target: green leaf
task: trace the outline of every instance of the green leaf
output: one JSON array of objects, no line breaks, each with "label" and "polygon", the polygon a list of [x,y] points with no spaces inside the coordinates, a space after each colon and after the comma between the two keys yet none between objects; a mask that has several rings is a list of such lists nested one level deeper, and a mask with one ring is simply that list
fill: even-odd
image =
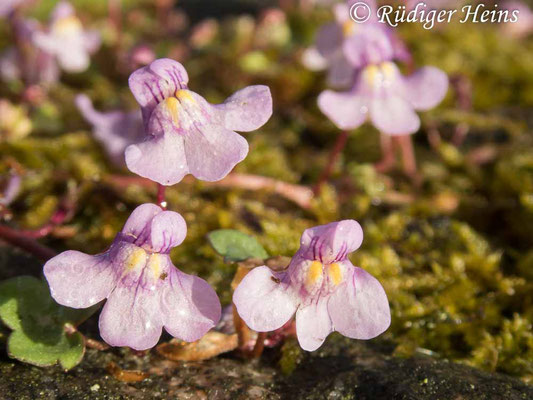
[{"label": "green leaf", "polygon": [[256,258],[263,259],[268,258],[268,253],[254,237],[235,230],[225,229],[218,230],[208,233],[208,240],[217,253],[223,256],[225,260],[235,262],[242,261],[251,258]]},{"label": "green leaf", "polygon": [[85,351],[85,347],[83,337],[80,333],[76,332],[72,334],[59,333],[55,336],[50,332],[46,335],[38,335],[38,337],[32,337],[21,330],[17,330],[12,333],[8,340],[8,353],[10,357],[18,359],[20,361],[39,366],[48,366],[56,364],[58,361],[64,369],[70,369],[77,365],[83,358]]},{"label": "green leaf", "polygon": [[24,362],[40,366],[54,365],[58,362],[66,369],[70,369],[79,363],[83,357],[85,349],[83,337],[79,332],[67,333],[65,327],[69,325],[75,326],[87,318],[96,310],[98,306],[82,310],[77,310],[65,307],[59,305],[51,298],[47,284],[42,280],[28,276],[21,276],[0,283],[0,318],[7,326],[13,330],[8,340],[8,352],[10,356]]}]

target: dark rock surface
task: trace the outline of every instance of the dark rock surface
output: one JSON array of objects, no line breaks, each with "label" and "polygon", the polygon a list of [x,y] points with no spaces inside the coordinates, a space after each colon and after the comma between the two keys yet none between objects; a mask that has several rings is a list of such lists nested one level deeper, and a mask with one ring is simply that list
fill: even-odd
[{"label": "dark rock surface", "polygon": [[[0,362],[0,398],[5,400],[56,399],[68,400],[101,399],[340,399],[375,400],[380,399],[431,400],[471,400],[493,399],[524,400],[533,398],[533,388],[513,378],[502,375],[488,373],[457,364],[424,356],[402,359],[390,356],[390,347],[383,344],[348,341],[336,335],[320,351],[310,354],[305,354],[292,374],[288,376],[281,374],[277,361],[279,354],[278,350],[268,350],[261,361],[244,361],[232,356],[222,357],[203,362],[191,363],[177,363],[162,359],[153,353],[142,356],[136,355],[126,350],[116,350],[101,352],[89,350],[83,363],[69,372],[64,372],[58,367],[44,369],[9,361],[4,353]],[[139,369],[148,373],[149,377],[142,382],[134,383],[121,382],[111,375],[107,366],[112,361],[125,368]]]}]

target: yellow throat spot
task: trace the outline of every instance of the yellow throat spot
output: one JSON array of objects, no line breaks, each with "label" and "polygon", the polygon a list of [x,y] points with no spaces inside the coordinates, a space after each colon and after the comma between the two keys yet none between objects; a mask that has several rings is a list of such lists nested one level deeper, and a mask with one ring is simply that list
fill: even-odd
[{"label": "yellow throat spot", "polygon": [[181,101],[195,103],[195,100],[192,95],[190,91],[185,89],[181,89],[177,91],[176,90],[175,96]]},{"label": "yellow throat spot", "polygon": [[179,108],[180,104],[178,100],[174,97],[169,97],[165,99],[165,104],[170,113],[170,114],[175,125],[178,126],[179,124]]},{"label": "yellow throat spot", "polygon": [[350,20],[343,22],[342,27],[343,35],[346,37],[351,35],[355,32],[356,28],[356,24],[352,21]]},{"label": "yellow throat spot", "polygon": [[69,16],[60,19],[55,22],[53,28],[54,31],[61,34],[71,34],[79,32],[82,30],[82,25],[80,21],[77,17],[73,16]]},{"label": "yellow throat spot", "polygon": [[381,69],[386,78],[391,78],[394,76],[395,72],[395,67],[393,63],[389,62],[385,62],[381,64]]},{"label": "yellow throat spot", "polygon": [[322,275],[323,269],[323,265],[321,262],[317,261],[313,261],[310,265],[308,271],[307,270],[306,282],[306,286],[312,286],[319,280]]},{"label": "yellow throat spot", "polygon": [[343,280],[343,276],[341,268],[339,264],[338,263],[334,263],[329,266],[328,270],[328,274],[332,282],[336,285],[340,284]]},{"label": "yellow throat spot", "polygon": [[126,269],[129,270],[133,270],[143,266],[146,262],[147,255],[145,251],[141,248],[136,248],[138,249],[133,250],[126,260]]},{"label": "yellow throat spot", "polygon": [[159,278],[160,274],[161,274],[163,258],[164,257],[159,254],[151,254],[149,258],[147,266],[149,266],[148,267],[155,277]]},{"label": "yellow throat spot", "polygon": [[371,65],[366,68],[365,69],[363,73],[364,75],[364,79],[371,85],[373,85],[380,73],[380,68],[375,65]]}]

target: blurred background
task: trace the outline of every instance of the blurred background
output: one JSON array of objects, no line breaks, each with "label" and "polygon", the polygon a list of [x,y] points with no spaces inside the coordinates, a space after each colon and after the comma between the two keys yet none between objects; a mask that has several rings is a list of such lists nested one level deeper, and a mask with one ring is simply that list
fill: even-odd
[{"label": "blurred background", "polygon": [[[207,243],[205,235],[213,229],[232,228],[254,235],[271,255],[292,256],[298,248],[301,232],[308,227],[350,217],[361,222],[365,233],[363,245],[351,258],[354,264],[366,269],[383,283],[391,303],[393,322],[384,339],[395,344],[395,355],[429,354],[462,362],[487,370],[512,374],[530,383],[533,378],[533,159],[533,63],[532,18],[525,3],[519,24],[460,24],[457,20],[426,30],[416,23],[402,23],[395,31],[411,52],[414,66],[433,65],[447,72],[451,84],[444,102],[430,111],[421,113],[422,127],[413,137],[420,181],[415,185],[399,168],[382,175],[372,165],[380,160],[379,132],[368,123],[350,133],[345,146],[320,194],[310,199],[309,191],[319,178],[340,131],[317,109],[317,97],[327,86],[324,73],[308,70],[301,61],[305,50],[313,45],[319,27],[334,20],[330,1],[308,0],[71,0],[78,22],[63,29],[83,29],[98,36],[98,45],[86,44],[90,59],[86,68],[77,72],[54,64],[33,45],[34,31],[49,31],[55,0],[35,0],[19,5],[0,19],[0,223],[22,232],[57,251],[75,249],[94,254],[107,248],[131,211],[140,203],[155,201],[156,185],[132,175],[122,164],[120,138],[138,135],[140,113],[126,82],[130,73],[157,58],[168,57],[184,64],[190,76],[189,87],[213,103],[221,102],[239,88],[253,84],[269,85],[274,98],[274,114],[264,128],[244,135],[250,144],[250,155],[234,169],[237,177],[215,185],[187,179],[167,190],[169,208],[182,214],[188,223],[188,237],[172,254],[175,264],[187,273],[196,273],[213,284],[225,305],[230,303],[234,265],[224,264]],[[10,249],[4,246],[1,251],[0,279],[26,274],[40,276],[38,263],[9,264]],[[256,182],[259,176],[294,185],[274,192],[270,183],[251,190],[248,179]],[[118,143],[109,139],[110,132],[120,133]],[[101,115],[119,111],[106,120]],[[460,7],[461,1],[454,1],[450,7]]]}]

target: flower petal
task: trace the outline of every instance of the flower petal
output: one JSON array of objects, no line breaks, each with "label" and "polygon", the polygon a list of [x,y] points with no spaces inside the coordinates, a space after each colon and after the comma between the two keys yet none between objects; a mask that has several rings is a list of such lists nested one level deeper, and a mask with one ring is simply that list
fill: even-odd
[{"label": "flower petal", "polygon": [[323,57],[328,58],[332,57],[335,52],[339,49],[342,44],[343,38],[342,28],[338,24],[334,23],[330,23],[325,25],[321,27],[316,36],[316,47],[318,51]]},{"label": "flower petal", "polygon": [[73,43],[65,43],[59,44],[58,42],[58,47],[56,51],[57,60],[62,69],[68,72],[81,72],[85,70],[89,67],[90,63],[90,59],[89,55],[77,40]]},{"label": "flower petal", "polygon": [[392,59],[393,55],[393,49],[392,44],[387,34],[381,26],[371,25],[364,25],[358,33],[347,38],[343,43],[343,51],[346,58],[354,68],[361,68],[370,64],[377,64]]},{"label": "flower petal", "polygon": [[416,132],[420,126],[420,120],[418,116],[414,111],[412,105],[406,100],[389,90],[373,98],[370,104],[370,117],[375,127],[383,133],[390,135],[404,135]]},{"label": "flower petal", "polygon": [[173,336],[188,342],[196,341],[202,337],[206,332],[217,324],[221,316],[221,307],[220,302],[216,293],[210,285],[204,280],[196,276],[186,274],[171,265],[166,284],[161,295],[161,310],[163,317],[165,329]]},{"label": "flower petal", "polygon": [[298,252],[303,258],[310,260],[320,260],[324,263],[328,264],[337,261],[345,260],[348,254],[358,249],[363,241],[363,232],[361,227],[357,221],[353,220],[344,220],[314,227],[305,230],[300,240],[300,248]]},{"label": "flower petal", "polygon": [[321,55],[315,47],[310,47],[305,49],[302,55],[301,61],[304,66],[308,69],[312,71],[320,71],[326,69],[328,66],[328,61],[325,57]]},{"label": "flower petal", "polygon": [[150,137],[145,141],[141,143],[128,146],[125,152],[125,158],[126,164],[129,170],[139,175],[164,185],[172,185],[181,181],[185,175],[189,172],[186,161],[183,138],[180,136],[172,133],[156,137]]},{"label": "flower petal", "polygon": [[162,211],[154,217],[151,223],[150,242],[152,250],[157,253],[168,253],[170,249],[177,246],[182,243],[186,236],[187,228],[185,221],[181,215],[176,212],[170,211]]},{"label": "flower petal", "polygon": [[225,177],[234,167],[234,166],[245,158],[248,152],[248,143],[243,137],[232,131],[220,125],[208,124],[210,125],[199,125],[192,131],[184,137],[185,153],[189,171],[198,179],[206,181],[218,181]]},{"label": "flower petal", "polygon": [[60,304],[68,307],[77,308],[87,308],[105,299],[112,291],[116,283],[115,271],[107,253],[94,256],[75,251],[65,251],[49,260],[44,266],[44,274],[49,284],[52,297]]},{"label": "flower petal", "polygon": [[357,93],[351,92],[342,92],[342,93],[326,90],[319,95],[318,100],[318,105],[321,111],[340,129],[352,129],[356,128],[364,123],[368,114],[368,110],[366,105],[368,101],[365,97]]},{"label": "flower petal", "polygon": [[282,281],[285,274],[277,274],[273,272],[266,266],[261,266],[254,269],[247,274],[236,289],[233,296],[233,301],[240,316],[250,328],[256,331],[263,332],[272,331],[281,327],[290,319],[295,312],[297,307],[297,300],[288,290],[288,285]]},{"label": "flower petal", "polygon": [[144,130],[141,113],[136,111],[126,113],[121,111],[100,112],[94,108],[90,99],[85,95],[80,94],[76,96],[75,101],[77,107],[87,122],[93,125],[93,134],[96,139],[100,141],[114,163],[124,166],[124,152],[127,146],[133,143],[140,141],[144,134]]},{"label": "flower petal", "polygon": [[329,85],[335,88],[347,88],[352,87],[356,76],[354,67],[347,61],[341,49],[339,51],[329,59],[329,69],[327,79],[328,85]]},{"label": "flower petal", "polygon": [[125,236],[130,236],[135,239],[143,237],[143,238],[147,238],[150,232],[150,225],[155,216],[162,212],[163,212],[162,208],[154,204],[146,203],[135,208],[128,218],[121,232]]},{"label": "flower petal", "polygon": [[258,85],[249,86],[236,92],[226,100],[223,104],[215,106],[222,112],[222,118],[227,129],[234,131],[248,132],[258,129],[268,121],[272,114],[272,97],[268,86]]},{"label": "flower petal", "polygon": [[407,99],[416,110],[427,110],[433,108],[441,102],[445,96],[448,89],[448,79],[447,74],[435,67],[423,67],[404,79]]},{"label": "flower petal", "polygon": [[104,341],[112,346],[126,346],[138,350],[145,350],[154,347],[157,343],[161,335],[163,323],[159,302],[160,297],[157,291],[141,288],[139,279],[133,286],[119,284],[110,295],[100,315],[99,324],[100,334]]},{"label": "flower petal", "polygon": [[323,296],[318,298],[316,302],[299,309],[296,313],[296,330],[298,341],[302,349],[309,351],[313,351],[317,349],[322,345],[326,338],[333,330],[332,323],[328,311],[328,297]]},{"label": "flower petal", "polygon": [[168,97],[174,95],[177,90],[185,88],[188,82],[188,76],[184,67],[178,62],[164,57],[153,62],[148,66],[139,69],[133,72],[129,78],[129,86],[135,98],[142,108],[143,119],[146,127],[152,112],[156,105]]},{"label": "flower petal", "polygon": [[391,319],[389,305],[385,291],[377,279],[362,269],[354,266],[352,270],[353,275],[349,276],[345,282],[331,295],[328,306],[329,313],[335,330],[348,337],[356,339],[371,339],[381,334],[389,327]]}]

